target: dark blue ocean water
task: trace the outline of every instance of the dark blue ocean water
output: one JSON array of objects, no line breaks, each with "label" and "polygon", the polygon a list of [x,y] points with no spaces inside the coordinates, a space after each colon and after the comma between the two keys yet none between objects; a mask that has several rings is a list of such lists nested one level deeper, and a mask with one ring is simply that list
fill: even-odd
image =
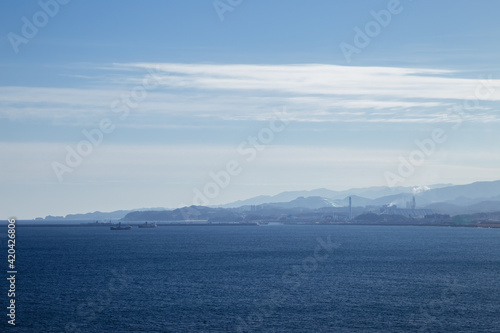
[{"label": "dark blue ocean water", "polygon": [[[105,227],[17,227],[17,326],[13,329],[6,325],[7,318],[4,313],[0,328],[20,332],[500,332],[500,230],[463,228],[361,226],[286,226],[232,227],[215,226],[211,227],[159,227],[155,229],[134,229],[130,231],[111,231]],[[2,285],[2,307],[7,306],[6,285]]]}]

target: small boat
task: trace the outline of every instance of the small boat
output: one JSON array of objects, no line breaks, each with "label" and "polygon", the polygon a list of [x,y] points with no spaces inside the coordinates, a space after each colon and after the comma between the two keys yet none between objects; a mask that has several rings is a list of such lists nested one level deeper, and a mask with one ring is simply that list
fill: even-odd
[{"label": "small boat", "polygon": [[148,225],[148,222],[146,222],[143,224],[138,225],[139,228],[156,228],[157,226],[157,224],[155,223],[149,223]]},{"label": "small boat", "polygon": [[121,222],[118,222],[120,223],[116,226],[114,226],[110,227],[110,230],[130,230],[133,228],[129,225],[125,226],[121,226]]}]

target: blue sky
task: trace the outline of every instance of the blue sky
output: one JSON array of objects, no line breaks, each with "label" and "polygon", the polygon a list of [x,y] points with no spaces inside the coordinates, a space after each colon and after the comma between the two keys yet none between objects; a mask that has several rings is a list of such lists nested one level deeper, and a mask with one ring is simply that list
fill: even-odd
[{"label": "blue sky", "polygon": [[[244,0],[219,16],[212,1],[69,1],[55,9],[53,1],[40,1],[53,13],[46,14],[38,1],[4,1],[0,3],[0,151],[2,155],[2,215],[20,218],[145,207],[176,207],[194,203],[199,189],[209,204],[219,204],[262,194],[275,194],[282,191],[319,188],[342,189],[369,186],[414,186],[441,183],[461,184],[481,180],[496,180],[500,173],[498,135],[500,88],[498,1],[364,1]],[[100,142],[72,168],[66,161],[68,149],[76,151],[80,142],[88,139],[84,133],[102,133],[93,138]],[[239,168],[218,186],[211,175],[220,175],[233,160]],[[43,20],[32,37],[23,36],[25,21]],[[356,44],[356,27],[368,36],[369,45]],[[340,47],[348,44],[358,49],[347,58]],[[376,22],[373,12],[383,16],[382,11],[391,15],[383,24]],[[412,159],[409,174],[400,171],[402,161]],[[434,140],[430,152],[425,150],[428,140]],[[103,121],[109,125],[105,134],[100,126]],[[13,38],[26,38],[13,47]],[[221,0],[218,6],[229,6],[227,0]],[[436,130],[442,140],[435,141]],[[259,146],[251,143],[254,136]]]}]

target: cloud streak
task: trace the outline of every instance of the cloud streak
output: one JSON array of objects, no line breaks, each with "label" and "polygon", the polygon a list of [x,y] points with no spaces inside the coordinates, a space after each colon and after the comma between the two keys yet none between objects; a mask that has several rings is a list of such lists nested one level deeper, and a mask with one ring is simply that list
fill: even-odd
[{"label": "cloud streak", "polygon": [[485,80],[456,77],[461,74],[450,70],[388,67],[362,67],[316,64],[286,65],[240,65],[153,63],[133,63],[102,67],[98,70],[108,74],[109,80],[94,87],[74,87],[70,88],[60,87],[47,88],[35,87],[0,87],[0,117],[19,119],[28,118],[67,119],[91,117],[109,113],[111,101],[127,92],[126,84],[139,84],[149,72],[153,72],[160,84],[134,112],[134,117],[141,117],[146,121],[152,115],[151,125],[156,125],[158,116],[168,118],[174,116],[219,118],[225,120],[265,120],[272,116],[272,108],[287,105],[291,121],[324,122],[436,122],[449,122],[455,120],[443,116],[465,100],[473,98],[477,100],[473,115],[468,115],[468,121],[484,122],[499,121],[498,106],[500,99],[500,80]]},{"label": "cloud streak", "polygon": [[[383,97],[392,99],[399,98],[406,99],[410,98],[431,99],[463,99],[474,93],[479,81],[474,79],[448,77],[456,72],[449,70],[386,67],[361,67],[314,64],[292,65],[225,65],[138,63],[129,66],[151,70],[155,68],[166,74],[163,83],[170,86],[196,89],[239,90],[256,90],[300,94],[313,94],[339,96],[372,96],[378,98]],[[496,92],[487,99],[500,101],[500,91]],[[492,80],[493,85],[500,87],[500,80]]]}]

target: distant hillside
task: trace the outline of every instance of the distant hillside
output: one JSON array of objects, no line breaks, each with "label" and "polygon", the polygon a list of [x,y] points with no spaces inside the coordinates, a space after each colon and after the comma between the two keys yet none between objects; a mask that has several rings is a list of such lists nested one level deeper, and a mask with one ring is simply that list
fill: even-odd
[{"label": "distant hillside", "polygon": [[83,214],[70,214],[65,217],[53,216],[47,216],[45,220],[54,219],[79,220],[106,220],[111,219],[165,221],[170,221],[190,219],[199,219],[208,220],[212,219],[229,220],[241,217],[244,212],[258,209],[260,215],[271,216],[278,216],[282,214],[300,214],[313,210],[326,210],[331,212],[344,213],[351,196],[353,209],[374,212],[380,211],[378,207],[389,205],[405,209],[415,195],[417,208],[433,209],[436,213],[455,215],[500,211],[500,180],[490,182],[477,182],[465,185],[445,185],[441,184],[422,187],[373,187],[353,189],[345,191],[334,191],[323,188],[309,191],[293,191],[285,192],[272,196],[260,196],[216,207],[187,207],[171,210],[160,208],[125,210],[110,212],[95,212]]},{"label": "distant hillside", "polygon": [[[490,182],[476,182],[471,184],[463,185],[438,184],[424,187],[373,187],[353,189],[345,191],[334,191],[326,189],[320,189],[308,191],[296,191],[284,192],[274,196],[260,196],[219,206],[226,208],[235,208],[250,205],[277,204],[281,207],[298,207],[299,203],[293,201],[301,197],[303,207],[318,207],[329,202],[332,206],[343,207],[348,206],[348,197],[352,196],[352,205],[356,207],[395,205],[404,209],[407,203],[411,201],[415,194],[417,207],[424,208],[436,204],[436,211],[450,213],[461,213],[465,211],[460,208],[471,206],[469,210],[476,211],[482,207],[488,211],[492,210],[493,203],[485,204],[480,203],[500,201],[500,181],[492,181]],[[318,202],[307,204],[305,201],[312,197]]]},{"label": "distant hillside", "polygon": [[[172,210],[150,211],[137,211],[128,213],[122,220],[126,221],[188,221],[200,220],[212,222],[222,222],[285,221],[289,223],[305,222],[314,223],[343,222],[347,221],[348,211],[347,206],[337,207],[327,199],[318,196],[306,198],[302,197],[288,202],[246,206],[235,208],[228,208],[196,206],[186,207]],[[465,222],[473,214],[479,213],[490,218],[500,210],[500,201],[485,201],[467,206],[459,206],[444,202],[431,204],[422,208],[433,210],[435,214],[426,214],[430,216],[425,220],[414,219],[392,213],[380,214],[381,210],[376,206],[365,207],[355,206],[354,199],[352,212],[356,223],[385,224],[394,224],[417,223],[451,223],[450,215],[458,217],[453,221]],[[382,200],[386,202],[402,197],[404,202],[406,195],[389,196]],[[375,200],[352,196],[359,201],[374,202]]]},{"label": "distant hillside", "polygon": [[220,205],[220,207],[225,208],[233,208],[250,205],[256,205],[274,203],[279,203],[288,202],[296,199],[300,197],[319,197],[332,198],[337,197],[339,192],[326,189],[325,188],[308,191],[293,191],[283,192],[274,196],[266,196],[264,195],[255,197],[245,200],[241,200],[223,205]]},{"label": "distant hillside", "polygon": [[111,212],[103,212],[97,211],[89,213],[77,214],[69,214],[64,217],[60,216],[55,217],[50,215],[45,217],[45,220],[52,220],[56,219],[61,220],[111,220],[121,219],[131,212],[138,211],[152,210],[150,211],[159,210],[165,210],[165,208],[139,208],[141,209],[129,210],[119,210]]},{"label": "distant hillside", "polygon": [[466,207],[471,211],[467,213],[485,213],[496,212],[500,211],[500,201],[484,201],[479,203]]},{"label": "distant hillside", "polygon": [[[319,221],[326,216],[340,215],[347,216],[347,211],[346,207],[338,208],[330,206],[326,207],[321,204],[319,208],[310,208],[298,207],[293,204],[283,207],[273,204],[264,204],[256,206],[247,206],[236,208],[218,208],[198,206],[185,207],[168,211],[145,211],[128,213],[123,219],[123,221],[166,221],[174,222],[192,220],[206,220],[210,222],[247,222],[263,220],[281,220],[286,219],[292,216],[299,218],[305,218]],[[305,201],[300,199],[295,201],[300,207],[305,202],[312,203],[304,197]],[[320,203],[322,202],[320,197],[315,197],[312,202]],[[352,209],[357,214],[362,213],[362,208]]]},{"label": "distant hillside", "polygon": [[238,222],[242,221],[241,214],[230,209],[217,208],[213,208],[201,206],[192,206],[172,210],[152,211],[137,211],[128,213],[123,219],[125,221],[174,221],[197,220],[204,220],[220,222]]},{"label": "distant hillside", "polygon": [[462,207],[453,204],[441,202],[442,203],[435,203],[422,207],[425,209],[430,209],[437,213],[442,214],[444,214],[457,215],[462,213]]},{"label": "distant hillside", "polygon": [[[352,205],[354,206],[358,206],[363,207],[370,204],[372,200],[354,195],[351,197],[352,201]],[[331,202],[334,207],[347,207],[349,204],[349,197],[344,197],[344,198],[332,200],[330,199]]]},{"label": "distant hillside", "polygon": [[115,219],[119,219],[123,218],[126,214],[130,212],[130,210],[117,210],[119,211],[107,212],[100,212],[98,211],[90,213],[80,214],[70,214],[66,215],[64,219],[69,220],[100,220]]},{"label": "distant hillside", "polygon": [[459,185],[429,190],[417,195],[418,202],[422,205],[427,205],[439,202],[447,202],[460,199],[460,204],[465,205],[470,205],[476,203],[478,198],[481,198],[481,201],[485,201],[491,198],[496,198],[500,197],[500,181],[493,181],[489,182],[477,182],[465,185]]},{"label": "distant hillside", "polygon": [[[255,205],[285,202],[289,202],[300,197],[322,197],[329,200],[336,205],[342,205],[337,202],[340,201],[345,201],[347,197],[351,196],[356,197],[360,197],[358,201],[359,205],[364,205],[360,202],[365,202],[365,200],[376,200],[385,197],[403,195],[403,194],[412,195],[415,191],[415,187],[394,187],[381,186],[377,187],[355,188],[343,191],[335,191],[323,188],[307,191],[293,191],[283,192],[273,196],[259,196],[244,200],[234,202],[218,206],[225,208],[234,208],[249,205]],[[437,184],[426,187],[430,190],[451,186],[451,184]]]},{"label": "distant hillside", "polygon": [[436,203],[425,206],[426,209],[432,209],[437,213],[455,215],[466,214],[487,213],[500,211],[500,201],[484,201],[466,206],[461,206],[443,202],[439,203]]},{"label": "distant hillside", "polygon": [[325,207],[330,207],[332,206],[331,202],[327,199],[319,196],[312,196],[310,197],[300,197],[294,200],[288,202],[272,203],[264,204],[261,206],[266,206],[266,208],[278,207],[281,208],[302,208],[315,209]]}]

